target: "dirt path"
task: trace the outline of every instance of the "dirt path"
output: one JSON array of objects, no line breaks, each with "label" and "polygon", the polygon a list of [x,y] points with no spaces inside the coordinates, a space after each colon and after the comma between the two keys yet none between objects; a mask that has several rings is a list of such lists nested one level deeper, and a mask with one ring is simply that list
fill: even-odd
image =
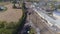
[{"label": "dirt path", "polygon": [[11,21],[15,22],[19,22],[18,21],[22,16],[22,9],[14,9],[12,8],[12,4],[9,4],[4,6],[8,8],[7,11],[3,12],[0,12],[0,20],[3,21],[11,22]]}]

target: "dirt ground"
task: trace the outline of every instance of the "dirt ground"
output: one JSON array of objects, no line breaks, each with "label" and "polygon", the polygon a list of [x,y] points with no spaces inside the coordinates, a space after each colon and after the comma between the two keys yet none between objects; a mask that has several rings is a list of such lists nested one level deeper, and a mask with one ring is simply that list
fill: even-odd
[{"label": "dirt ground", "polygon": [[7,11],[1,12],[0,13],[0,21],[4,21],[11,22],[18,22],[18,21],[22,16],[22,9],[14,9],[12,8],[12,4],[9,4],[4,6],[7,7]]}]

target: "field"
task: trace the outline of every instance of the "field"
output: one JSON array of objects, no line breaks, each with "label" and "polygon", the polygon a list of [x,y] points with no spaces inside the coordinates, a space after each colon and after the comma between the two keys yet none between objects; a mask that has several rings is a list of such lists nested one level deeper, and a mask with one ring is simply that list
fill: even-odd
[{"label": "field", "polygon": [[[10,3],[3,6],[7,7],[7,11],[0,12],[0,21],[4,21],[11,22],[18,22],[19,20],[22,16],[22,9],[14,9],[11,7],[14,5]],[[1,6],[1,2],[0,4]]]},{"label": "field", "polygon": [[[19,31],[16,30],[20,27],[17,26],[19,26],[21,22],[20,23],[20,18],[22,21],[22,12],[23,14],[22,9],[13,9],[13,4],[8,2],[0,2],[0,5],[2,5],[7,8],[6,10],[2,11],[0,11],[0,34],[15,34]],[[0,10],[1,10],[1,9],[0,8]]]}]

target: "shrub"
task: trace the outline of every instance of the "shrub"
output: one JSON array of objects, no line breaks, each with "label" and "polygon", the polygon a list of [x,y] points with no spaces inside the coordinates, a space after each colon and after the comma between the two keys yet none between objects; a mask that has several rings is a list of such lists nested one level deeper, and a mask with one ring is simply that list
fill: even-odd
[{"label": "shrub", "polygon": [[27,17],[26,10],[24,2],[22,5],[22,9],[23,13],[21,20],[20,18],[17,26],[18,27],[17,30],[17,32],[13,34],[16,34],[21,31],[25,23],[26,17]]},{"label": "shrub", "polygon": [[16,29],[16,25],[18,25],[13,22],[9,22],[11,23],[7,23],[9,24],[5,27],[8,29]]}]

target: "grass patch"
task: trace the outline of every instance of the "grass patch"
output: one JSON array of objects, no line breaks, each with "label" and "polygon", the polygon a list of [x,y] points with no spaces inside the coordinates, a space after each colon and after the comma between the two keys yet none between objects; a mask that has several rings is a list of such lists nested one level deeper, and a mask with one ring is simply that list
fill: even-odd
[{"label": "grass patch", "polygon": [[[5,21],[1,22],[3,21],[0,21],[0,34],[14,34],[12,33],[16,31],[16,28],[14,28],[14,24],[11,23],[10,25]],[[7,26],[9,27],[11,28],[7,28]],[[12,24],[13,27],[11,27]]]},{"label": "grass patch", "polygon": [[14,30],[15,29],[9,29],[1,28],[0,30],[0,34],[13,34]]},{"label": "grass patch", "polygon": [[31,27],[30,32],[29,34],[36,34],[35,30],[32,28]]},{"label": "grass patch", "polygon": [[0,2],[0,5],[7,5],[11,2]]}]

